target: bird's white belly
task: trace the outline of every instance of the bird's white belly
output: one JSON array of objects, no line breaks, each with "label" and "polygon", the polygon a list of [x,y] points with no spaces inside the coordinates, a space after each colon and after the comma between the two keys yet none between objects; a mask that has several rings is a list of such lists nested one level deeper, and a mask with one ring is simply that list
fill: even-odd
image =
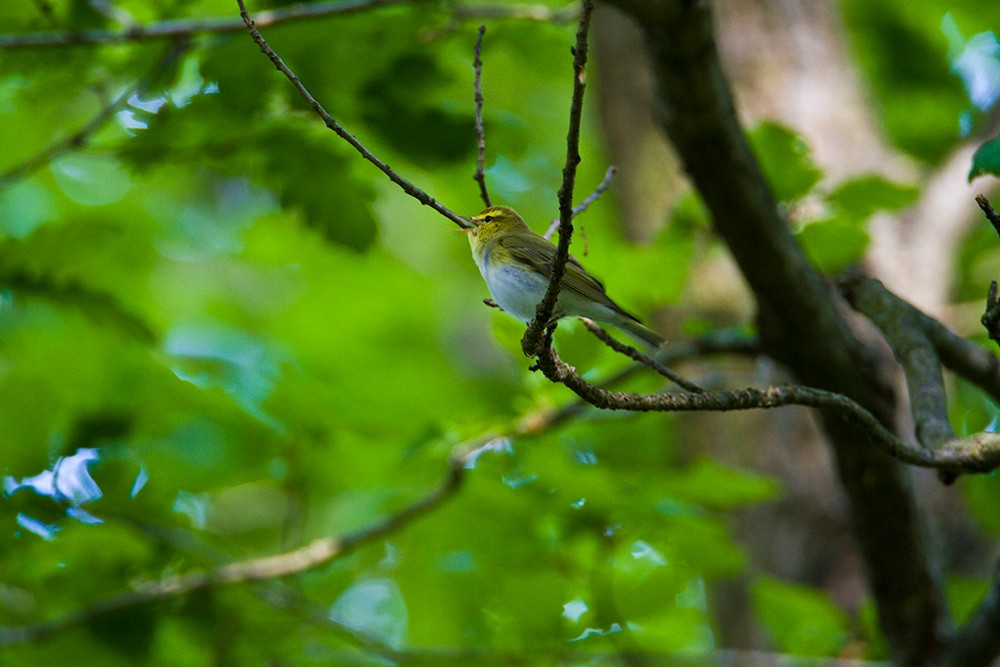
[{"label": "bird's white belly", "polygon": [[530,321],[534,317],[537,305],[542,298],[549,283],[541,274],[515,267],[499,267],[494,264],[486,266],[482,273],[490,292],[497,303],[505,311],[525,322]]}]

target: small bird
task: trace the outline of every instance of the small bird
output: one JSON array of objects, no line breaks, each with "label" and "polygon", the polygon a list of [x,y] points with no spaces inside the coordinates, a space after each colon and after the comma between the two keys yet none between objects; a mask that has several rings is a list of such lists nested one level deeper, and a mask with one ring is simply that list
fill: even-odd
[{"label": "small bird", "polygon": [[[470,218],[474,226],[467,230],[473,257],[496,303],[505,311],[525,322],[533,320],[537,306],[546,292],[556,251],[555,245],[530,229],[517,212],[507,206],[493,206]],[[553,315],[553,321],[566,316],[580,316],[615,326],[655,351],[664,343],[664,339],[641,323],[607,296],[603,284],[588,273],[576,259],[570,256],[560,286],[559,296]]]}]

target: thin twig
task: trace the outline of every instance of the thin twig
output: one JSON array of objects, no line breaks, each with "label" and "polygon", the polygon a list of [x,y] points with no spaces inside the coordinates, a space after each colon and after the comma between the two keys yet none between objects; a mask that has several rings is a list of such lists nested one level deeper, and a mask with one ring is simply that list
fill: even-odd
[{"label": "thin twig", "polygon": [[[47,32],[0,35],[0,49],[13,49],[59,47],[70,45],[93,45],[172,38],[203,33],[230,33],[244,30],[243,20],[230,16],[189,19],[174,19],[134,25],[124,30],[83,30],[68,32]],[[332,0],[318,3],[301,3],[259,12],[255,19],[259,27],[266,27],[282,23],[334,15],[345,15],[395,5],[406,4],[408,0]]]},{"label": "thin twig", "polygon": [[477,142],[477,160],[474,178],[478,183],[482,200],[487,208],[491,206],[491,200],[487,189],[484,170],[485,158],[485,130],[483,120],[483,110],[484,98],[481,85],[482,65],[481,55],[482,43],[486,28],[485,24],[479,26],[474,52],[474,92],[475,114],[475,131]]},{"label": "thin twig", "polygon": [[601,182],[590,195],[573,208],[572,213],[574,217],[586,211],[608,188],[617,170],[616,166],[610,165],[607,169]]},{"label": "thin twig", "polygon": [[[657,354],[657,361],[663,365],[676,363],[686,360],[724,354],[757,356],[763,353],[759,339],[747,337],[744,333],[730,330],[714,332],[674,344],[664,346]],[[526,414],[518,422],[512,435],[535,435],[547,429],[552,428],[594,406],[579,397],[575,400],[555,409]],[[605,389],[613,388],[648,367],[640,362],[625,368],[602,381],[598,386]]]},{"label": "thin twig", "polygon": [[584,317],[579,317],[586,328],[603,342],[615,351],[651,368],[661,375],[667,378],[685,390],[695,393],[700,393],[706,390],[680,375],[650,356],[644,354],[635,348],[616,340],[594,321]]},{"label": "thin twig", "polygon": [[91,136],[109,121],[134,95],[141,95],[149,84],[176,62],[189,45],[188,39],[178,38],[171,48],[156,63],[147,74],[134,82],[119,95],[105,106],[84,126],[70,135],[54,142],[41,151],[0,175],[0,191],[48,164],[57,156],[67,151],[84,147]]},{"label": "thin twig", "polygon": [[573,89],[567,138],[567,149],[562,181],[558,194],[560,219],[559,240],[548,287],[543,298],[536,308],[535,316],[527,327],[521,342],[523,350],[528,357],[535,357],[542,351],[546,337],[544,332],[553,315],[568,257],[573,228],[572,223],[572,204],[577,168],[580,161],[579,144],[584,93],[586,84],[586,66],[588,50],[588,35],[593,5],[593,0],[581,0],[581,10],[573,53]]},{"label": "thin twig", "polygon": [[[172,19],[135,25],[119,30],[94,29],[71,31],[54,31],[0,35],[0,49],[12,50],[21,49],[56,48],[72,45],[91,46],[95,45],[156,40],[206,33],[222,34],[241,31],[245,28],[241,19],[224,16],[219,17]],[[409,0],[328,0],[314,3],[299,3],[259,12],[255,20],[260,28],[284,23],[336,15],[344,15],[396,5],[409,4]],[[515,19],[554,23],[568,22],[575,19],[577,8],[574,4],[562,9],[555,9],[541,5],[468,5],[456,4],[447,7],[457,20],[488,19]]]},{"label": "thin twig", "polygon": [[[985,311],[981,318],[981,322],[986,330],[989,338],[1000,345],[1000,304],[998,304],[997,295],[998,290],[996,281],[991,281],[987,297]],[[975,199],[996,232],[1000,235],[1000,217],[985,196],[977,193]]]},{"label": "thin twig", "polygon": [[343,537],[328,537],[317,539],[304,547],[268,557],[228,563],[210,570],[173,576],[159,581],[138,584],[135,589],[55,619],[30,626],[0,628],[0,645],[20,644],[39,641],[69,628],[82,625],[109,614],[146,605],[211,587],[259,581],[273,580],[319,568],[361,546],[398,531],[455,495],[462,482],[465,466],[465,454],[452,457],[446,478],[437,489],[382,521]]},{"label": "thin twig", "polygon": [[991,205],[987,198],[982,194],[977,194],[975,199],[987,218],[999,235],[1000,235],[1000,216]]},{"label": "thin twig", "polygon": [[997,281],[993,280],[990,284],[987,295],[985,311],[980,320],[987,332],[989,338],[1000,345],[1000,302],[998,302],[998,286]]},{"label": "thin twig", "polygon": [[372,163],[407,194],[415,198],[422,204],[432,208],[457,224],[460,228],[470,228],[471,224],[464,218],[458,215],[437,201],[420,188],[401,176],[364,146],[360,141],[332,118],[329,114],[264,39],[249,15],[243,0],[237,0],[241,16],[248,31],[261,50],[272,62],[278,70],[288,78],[299,93],[323,120],[327,127],[352,146],[367,160]]},{"label": "thin twig", "polygon": [[[608,167],[601,182],[594,191],[579,204],[574,207],[572,214],[574,218],[588,209],[608,188],[616,172],[616,167],[612,165]],[[560,222],[557,218],[552,220],[548,229],[543,235],[547,239],[551,237],[559,227]]]}]

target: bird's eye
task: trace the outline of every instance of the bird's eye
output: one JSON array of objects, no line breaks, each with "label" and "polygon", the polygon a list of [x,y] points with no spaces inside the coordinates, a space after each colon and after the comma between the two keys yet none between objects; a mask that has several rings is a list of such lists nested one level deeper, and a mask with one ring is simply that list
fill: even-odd
[{"label": "bird's eye", "polygon": [[483,217],[483,222],[487,222],[486,223],[490,222],[494,219],[492,215],[487,215]]}]

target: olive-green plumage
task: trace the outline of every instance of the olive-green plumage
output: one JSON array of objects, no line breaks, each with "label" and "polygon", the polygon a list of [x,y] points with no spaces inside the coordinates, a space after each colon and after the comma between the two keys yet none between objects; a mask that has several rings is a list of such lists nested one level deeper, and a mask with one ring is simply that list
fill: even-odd
[{"label": "olive-green plumage", "polygon": [[[550,241],[532,231],[513,209],[502,205],[488,208],[470,219],[474,227],[468,231],[473,256],[494,299],[501,308],[523,321],[530,321],[547,288],[556,248]],[[560,292],[553,319],[569,316],[581,316],[615,326],[655,350],[665,341],[659,335],[644,326],[634,317],[607,296],[603,284],[588,273],[578,261],[571,256],[560,284]]]}]

